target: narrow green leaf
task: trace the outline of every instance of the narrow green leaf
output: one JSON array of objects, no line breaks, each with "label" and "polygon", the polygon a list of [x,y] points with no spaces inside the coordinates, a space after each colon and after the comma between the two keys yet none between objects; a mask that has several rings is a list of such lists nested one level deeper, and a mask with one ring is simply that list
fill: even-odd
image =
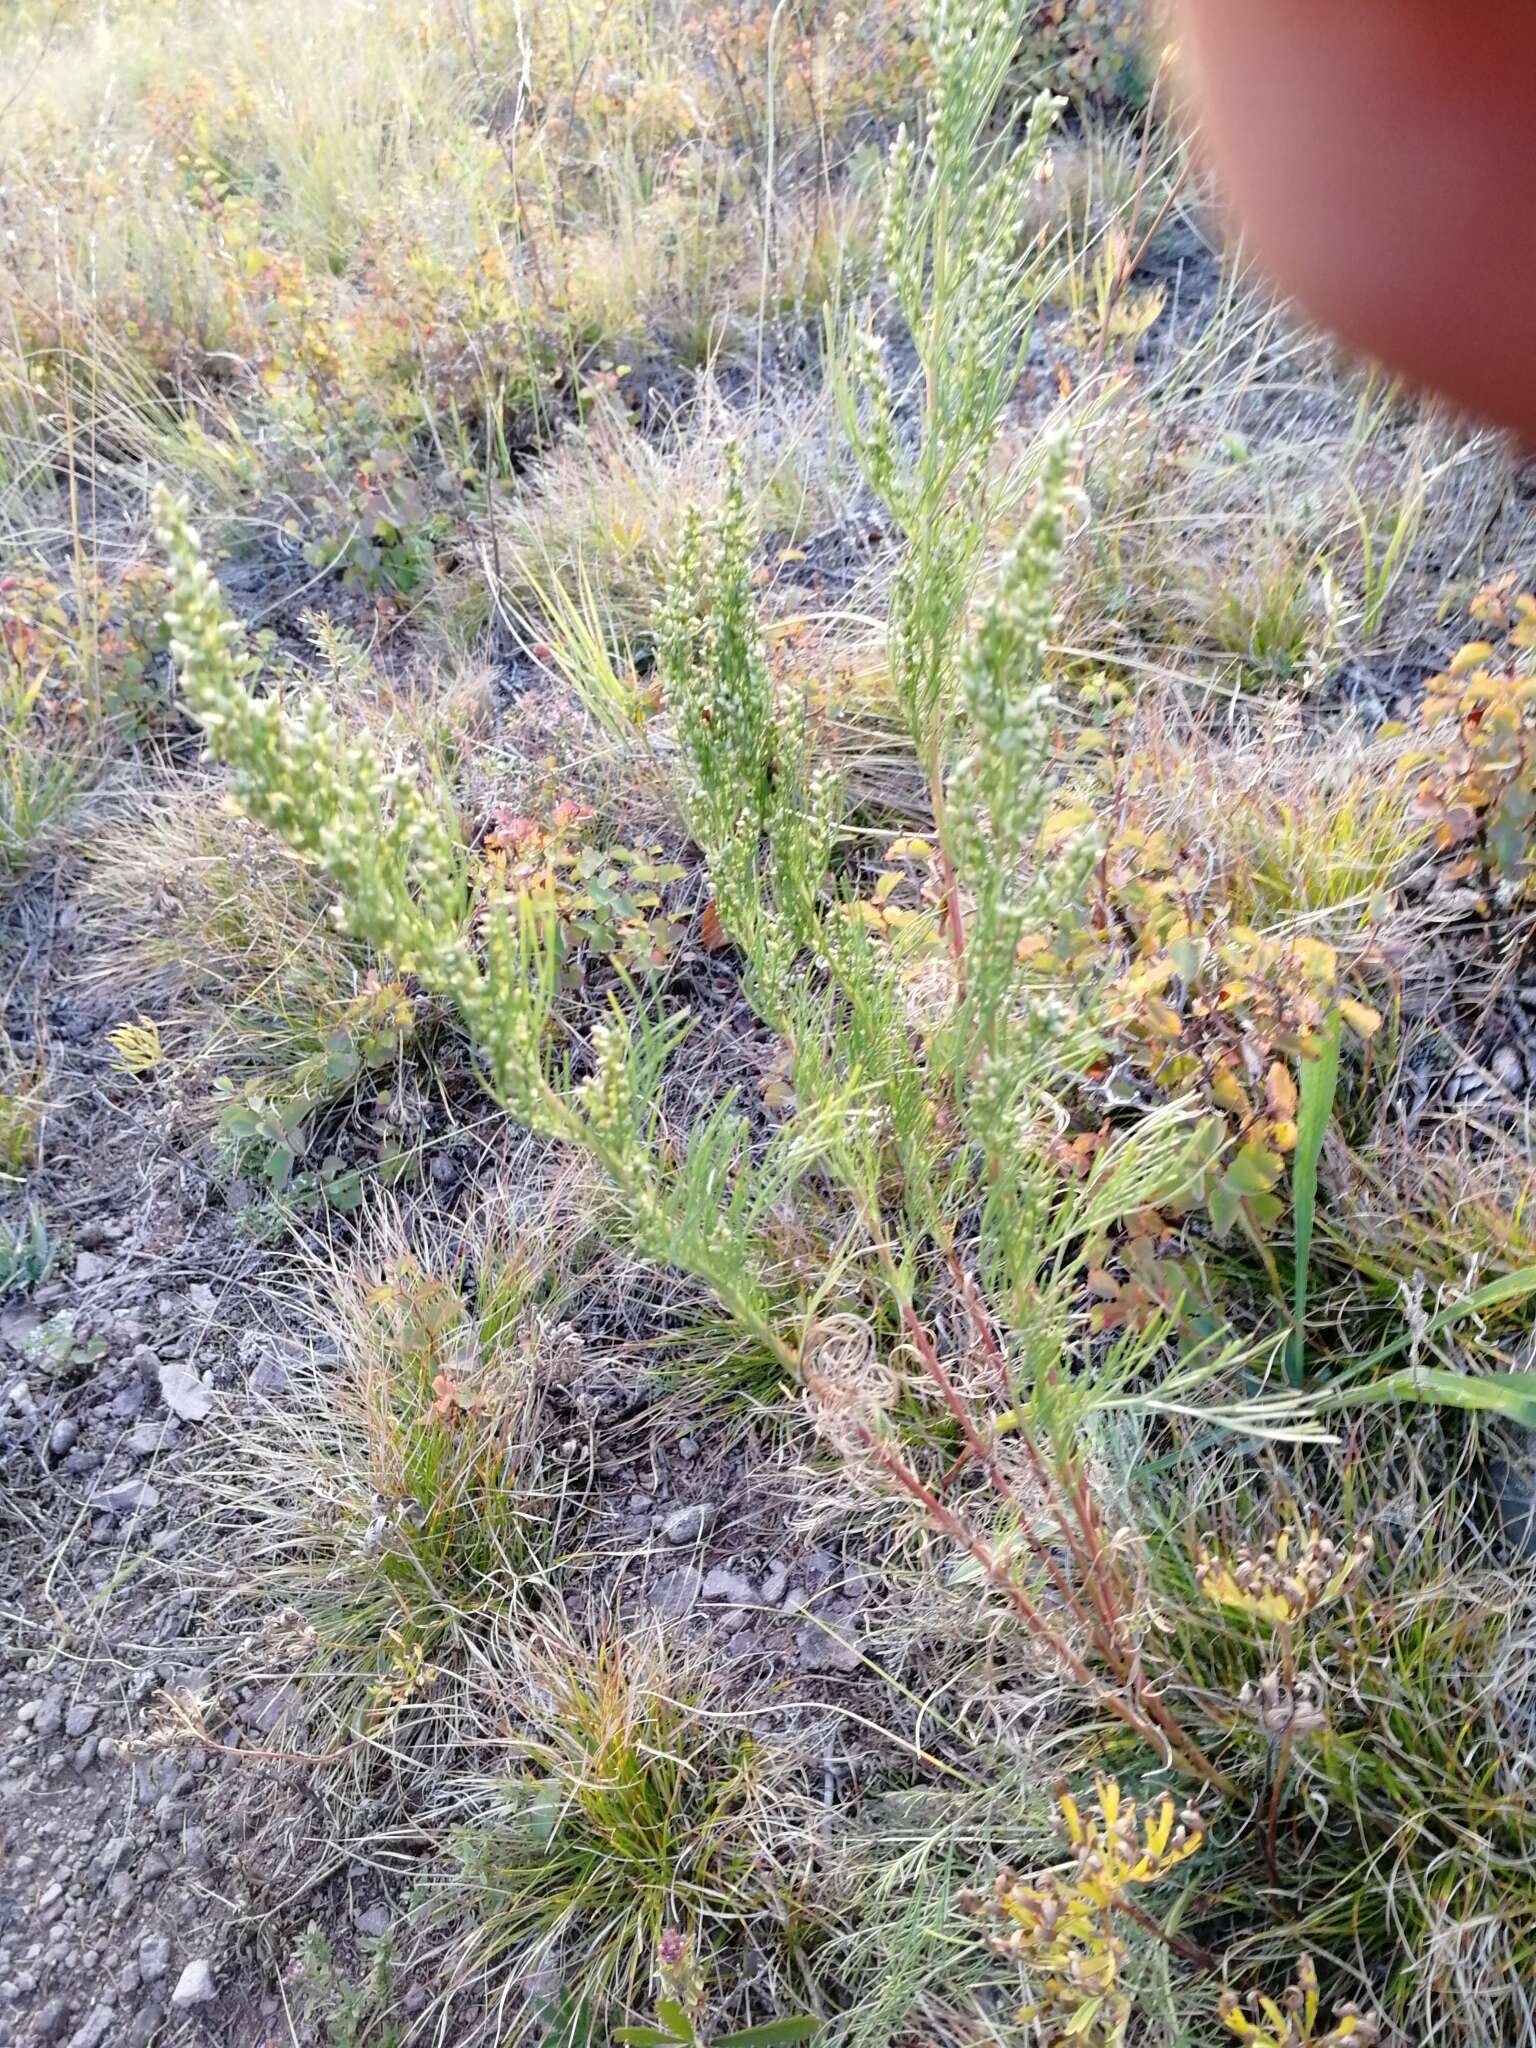
[{"label": "narrow green leaf", "polygon": [[[1423,1329],[1420,1341],[1427,1342],[1459,1322],[1506,1303],[1524,1299],[1536,1293],[1536,1266],[1527,1266],[1488,1282],[1468,1296],[1449,1304],[1434,1315]],[[1414,1333],[1406,1329],[1395,1338],[1381,1346],[1351,1367],[1346,1377],[1352,1381],[1375,1369],[1408,1348]]]},{"label": "narrow green leaf", "polygon": [[1317,1054],[1301,1062],[1292,1198],[1294,1221],[1294,1283],[1291,1332],[1286,1355],[1287,1378],[1292,1386],[1302,1385],[1310,1255],[1314,1227],[1319,1159],[1336,1097],[1339,1067],[1341,1018],[1335,1011]]},{"label": "narrow green leaf", "polygon": [[627,2048],[677,2048],[678,2037],[655,2027],[641,2025],[615,2028],[612,2036],[617,2043],[627,2044]]},{"label": "narrow green leaf", "polygon": [[697,2041],[697,2031],[690,2017],[679,2001],[672,1997],[662,1996],[657,1999],[658,2017],[665,2026],[671,2029],[673,2038],[688,2048],[692,2048]]},{"label": "narrow green leaf", "polygon": [[764,2023],[720,2037],[714,2048],[787,2048],[787,2044],[807,2042],[816,2038],[821,2030],[820,2021],[809,2017],[797,2017]]},{"label": "narrow green leaf", "polygon": [[1410,1367],[1368,1384],[1330,1391],[1319,1404],[1321,1410],[1398,1401],[1411,1401],[1501,1414],[1528,1428],[1536,1428],[1536,1371],[1495,1372],[1486,1374],[1466,1373],[1444,1368]]}]

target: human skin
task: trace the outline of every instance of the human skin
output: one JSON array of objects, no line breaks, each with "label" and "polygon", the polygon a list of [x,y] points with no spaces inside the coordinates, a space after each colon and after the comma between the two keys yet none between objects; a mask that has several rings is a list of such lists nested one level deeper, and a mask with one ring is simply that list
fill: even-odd
[{"label": "human skin", "polygon": [[1232,212],[1260,266],[1318,321],[1421,386],[1439,391],[1473,413],[1513,428],[1536,448],[1536,265],[1526,240],[1536,195],[1536,0],[1171,0],[1204,141]]}]

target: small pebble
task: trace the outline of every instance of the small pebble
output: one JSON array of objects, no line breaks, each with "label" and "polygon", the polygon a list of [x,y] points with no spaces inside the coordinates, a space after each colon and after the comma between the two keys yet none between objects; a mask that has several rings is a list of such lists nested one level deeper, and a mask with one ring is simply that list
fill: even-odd
[{"label": "small pebble", "polygon": [[697,1503],[672,1510],[662,1521],[660,1533],[666,1543],[676,1546],[690,1545],[701,1539],[714,1520],[715,1510],[711,1503]]},{"label": "small pebble", "polygon": [[159,1981],[169,1972],[171,1945],[169,1937],[164,1934],[153,1934],[144,1937],[139,1944],[137,1960],[141,1981],[146,1985]]},{"label": "small pebble", "polygon": [[198,2004],[212,2001],[217,1995],[210,1966],[207,1960],[199,1958],[188,1963],[184,1968],[171,1995],[171,2004],[182,2011]]}]

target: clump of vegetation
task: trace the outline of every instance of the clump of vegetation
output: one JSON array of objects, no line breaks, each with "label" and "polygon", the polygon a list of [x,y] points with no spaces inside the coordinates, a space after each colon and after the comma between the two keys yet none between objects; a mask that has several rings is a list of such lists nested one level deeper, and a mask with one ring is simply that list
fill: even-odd
[{"label": "clump of vegetation", "polygon": [[1077,2040],[1112,2045],[1123,2042],[1133,2008],[1121,1980],[1127,1952],[1117,1932],[1116,1912],[1145,1919],[1132,1897],[1138,1888],[1157,1883],[1201,1848],[1204,1824],[1193,1807],[1177,1815],[1173,1798],[1165,1793],[1154,1813],[1138,1825],[1137,1807],[1114,1781],[1100,1778],[1095,1787],[1096,1812],[1085,1818],[1074,1798],[1063,1792],[1059,1805],[1075,1860],[1075,1871],[1065,1879],[1050,1872],[1031,1885],[1007,1870],[999,1871],[989,1898],[963,1893],[960,1908],[983,1916],[1003,1931],[989,1937],[996,1951],[1018,1963],[1031,1983],[1032,2001],[1018,2014],[1020,2025],[1035,2024],[1045,2040]]},{"label": "clump of vegetation", "polygon": [[[675,737],[679,801],[748,1002],[783,1048],[780,1112],[760,1142],[728,1099],[704,1110],[677,1141],[659,1116],[660,1085],[690,1026],[685,1013],[617,999],[575,1064],[561,1048],[560,891],[527,874],[476,913],[471,858],[438,789],[383,761],[368,732],[343,729],[316,692],[296,706],[262,688],[179,506],[163,497],[158,512],[175,584],[175,652],[187,699],[248,814],[277,831],[334,891],[341,925],[459,1014],[498,1101],[536,1136],[583,1153],[607,1176],[617,1225],[642,1258],[703,1283],[732,1331],[806,1386],[822,1432],[861,1478],[959,1546],[982,1593],[1024,1635],[1042,1673],[1115,1729],[1107,1754],[1162,1765],[1234,1815],[1255,1797],[1272,1885],[1313,1775],[1295,1752],[1331,1724],[1294,1639],[1317,1611],[1344,1599],[1357,1618],[1363,1549],[1324,1558],[1324,1538],[1277,1535],[1270,1551],[1178,1560],[1140,1488],[1105,1471],[1097,1434],[1116,1413],[1177,1434],[1191,1411],[1222,1433],[1316,1444],[1336,1407],[1398,1399],[1406,1376],[1322,1375],[1307,1340],[1319,1163],[1337,1098],[1341,1031],[1369,1040],[1381,1016],[1343,984],[1335,949],[1304,932],[1264,934],[1192,904],[1175,855],[1123,823],[1118,847],[1093,801],[1062,812],[1061,709],[1047,674],[1058,579],[1076,515],[1071,441],[1047,437],[1027,479],[994,477],[993,458],[1050,255],[1017,225],[1055,110],[1040,97],[1015,150],[990,127],[1014,32],[1000,9],[934,22],[936,93],[925,146],[897,145],[886,184],[884,254],[924,380],[909,428],[872,335],[849,332],[843,412],[869,484],[904,539],[886,619],[890,706],[921,773],[923,815],[900,853],[930,870],[908,921],[857,914],[846,889],[845,798],[810,701],[768,662],[754,591],[753,538],[737,463],[716,516],[684,521],[657,634],[660,710]],[[1157,1876],[1199,1846],[1193,1823],[1174,1841],[1166,1796],[1122,1872],[1105,1846],[1135,1810],[1103,1792],[1101,1831],[1077,1822],[1078,1892],[1004,1885],[995,1903],[1034,1954],[1039,2025],[1118,2041],[1132,2013],[1114,1910],[1137,1869]],[[1219,1236],[1242,1219],[1271,1286],[1270,1322],[1152,1287],[1140,1314],[1084,1312],[1115,1249],[1203,1203]],[[1115,1056],[1129,1057],[1165,1096],[1128,1125],[1075,1123],[1060,1105]],[[519,1948],[550,1933],[531,1907],[533,1875],[502,1851],[474,1948],[486,1967],[485,1925]],[[667,1876],[623,1922],[601,1982],[632,1998],[679,1876]],[[569,1878],[571,1924],[619,1914],[582,1838]],[[1419,1380],[1429,1400],[1520,1404],[1519,1388],[1446,1371]],[[814,1254],[785,1267],[772,1224],[799,1204],[827,1219]],[[1254,1670],[1227,1608],[1279,1630],[1280,1658]],[[1294,1154],[1291,1286],[1267,1246],[1285,1211],[1276,1188]],[[551,1712],[556,1747],[589,1727],[583,1691]],[[606,1771],[571,1771],[573,1817]],[[715,1823],[695,1817],[687,1840],[714,1853]],[[997,562],[987,543],[1009,516],[1016,534]],[[1383,1786],[1354,1808],[1365,1835]]]},{"label": "clump of vegetation", "polygon": [[400,2048],[404,2033],[394,2015],[398,1997],[391,1935],[364,1937],[361,1943],[365,1971],[354,1981],[339,1965],[327,1935],[319,1923],[311,1922],[304,1932],[294,1960],[301,1980],[301,2000],[308,2017],[322,2025],[327,2048]]},{"label": "clump of vegetation", "polygon": [[581,1491],[544,1443],[539,1421],[547,1374],[561,1340],[547,1336],[529,1304],[531,1284],[513,1246],[493,1233],[457,1258],[441,1243],[422,1251],[386,1216],[370,1231],[368,1258],[316,1276],[329,1304],[334,1349],[291,1366],[283,1405],[264,1427],[256,1454],[264,1474],[263,1501],[250,1552],[280,1611],[272,1648],[286,1670],[307,1674],[306,1712],[331,1747],[357,1759],[386,1752],[400,1768],[418,1751],[430,1757],[454,1740],[460,1710],[445,1710],[445,1683],[474,1665],[479,1636],[508,1629],[548,1607],[550,1576],[569,1541]]},{"label": "clump of vegetation", "polygon": [[[402,1887],[394,1934],[353,1968],[321,1919],[303,1936],[296,2023],[358,2048],[431,2038],[687,2048],[981,2039],[1282,2047],[1521,2040],[1536,1943],[1529,1735],[1536,1685],[1515,1446],[1536,1421],[1528,1167],[1433,1091],[1473,963],[1484,1035],[1524,990],[1532,825],[1531,602],[1504,573],[1529,538],[1490,454],[1282,328],[1212,256],[1128,6],[936,0],[918,7],[381,5],[339,26],[286,0],[229,0],[203,20],[171,1],[141,11],[141,65],[121,84],[115,10],[6,31],[38,88],[17,147],[0,400],[0,511],[21,567],[0,592],[0,861],[33,958],[77,928],[31,887],[70,836],[90,1074],[121,1119],[210,1172],[280,1279],[309,1261],[300,1325],[216,1474],[205,1526],[239,1560],[235,1630],[185,1724],[311,1786],[318,1830]],[[54,1257],[32,1190],[60,1125],[31,1051],[0,1069],[0,1288],[36,1290]],[[73,1391],[104,1355],[96,1324],[49,1295],[20,1321],[31,1380]],[[1448,663],[1418,652],[1468,597],[1483,639]],[[221,1703],[257,1683],[281,1709],[251,1742]]]},{"label": "clump of vegetation", "polygon": [[1419,789],[1419,803],[1433,826],[1438,846],[1456,856],[1448,871],[1452,880],[1475,878],[1508,900],[1520,900],[1529,892],[1533,860],[1533,821],[1536,817],[1536,677],[1531,674],[1531,650],[1536,647],[1536,599],[1525,593],[1511,597],[1507,587],[1487,589],[1473,604],[1473,619],[1503,637],[1503,659],[1493,641],[1477,640],[1462,647],[1445,673],[1427,681],[1420,716],[1437,746]]},{"label": "clump of vegetation", "polygon": [[450,1852],[455,1896],[445,1901],[455,1918],[462,1916],[466,1889],[473,1902],[455,1952],[456,1968],[490,1972],[514,1957],[554,1973],[574,1998],[586,1997],[598,2012],[616,1995],[629,2005],[645,1998],[655,1961],[668,1953],[670,1931],[679,1920],[697,1929],[701,1944],[742,1915],[762,1918],[762,1935],[791,1908],[773,1832],[784,1821],[783,1760],[772,1756],[733,1720],[717,1686],[652,1649],[607,1638],[587,1647],[557,1642],[525,1672],[531,1711],[526,1724],[489,1752],[498,1774],[462,1786]]}]

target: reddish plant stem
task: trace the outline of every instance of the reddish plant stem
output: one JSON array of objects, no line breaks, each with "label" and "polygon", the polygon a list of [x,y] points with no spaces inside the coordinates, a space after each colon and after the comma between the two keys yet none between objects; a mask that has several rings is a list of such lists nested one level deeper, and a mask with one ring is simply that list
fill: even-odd
[{"label": "reddish plant stem", "polygon": [[928,1518],[974,1559],[996,1590],[1009,1602],[1031,1632],[1051,1650],[1066,1671],[1102,1705],[1151,1748],[1163,1751],[1183,1774],[1228,1796],[1235,1795],[1235,1785],[1160,1707],[1154,1696],[1136,1695],[1158,1711],[1146,1719],[1129,1699],[1100,1680],[1033,1603],[988,1545],[923,1483],[919,1475],[863,1425],[855,1425],[858,1439],[896,1483],[920,1504]]},{"label": "reddish plant stem", "polygon": [[1117,1898],[1113,1903],[1116,1910],[1122,1912],[1144,1930],[1154,1935],[1176,1954],[1208,1974],[1216,1974],[1221,1968],[1220,1961],[1212,1952],[1165,1929],[1150,1915],[1124,1898]]},{"label": "reddish plant stem", "polygon": [[[1062,1495],[1060,1478],[1047,1463],[1029,1431],[1020,1422],[1015,1430],[1033,1473],[1046,1495],[1058,1503],[1057,1523],[1078,1570],[1082,1574],[1107,1637],[1099,1646],[1124,1678],[1130,1676],[1120,1640],[1124,1604],[1112,1605],[1104,1586],[1098,1559],[1091,1545],[1086,1548],[1074,1533],[1069,1520],[1060,1510]],[[945,1258],[999,1384],[1002,1399],[1012,1409],[1014,1400],[1000,1343],[970,1279],[951,1252]],[[961,1468],[959,1460],[945,1474],[946,1489]],[[969,1438],[963,1460],[967,1461],[974,1455]]]},{"label": "reddish plant stem", "polygon": [[993,1454],[982,1439],[942,1363],[932,1339],[912,1309],[904,1303],[902,1310],[903,1320],[927,1372],[940,1391],[950,1413],[966,1438],[967,1446],[1006,1505],[1018,1513],[1020,1529],[1035,1556],[1078,1621],[1089,1632],[1101,1654],[1107,1654],[1122,1678],[1126,1675],[1112,1646],[1105,1646],[1095,1622],[1045,1544],[1030,1525],[1029,1518],[997,1466]]},{"label": "reddish plant stem", "polygon": [[[1231,1790],[1231,1781],[1217,1771],[1160,1698],[1141,1678],[1134,1660],[1128,1660],[1119,1634],[1124,1608],[1111,1602],[1111,1592],[1124,1590],[1120,1573],[1106,1569],[1106,1551],[1099,1534],[1084,1474],[1079,1469],[1068,1495],[1081,1532],[1081,1549],[1064,1517],[1061,1526],[1074,1555],[1086,1568],[1089,1591],[1099,1618],[1098,1627],[1085,1611],[1076,1592],[1070,1589],[1048,1548],[1041,1543],[1021,1510],[1021,1527],[1031,1547],[1075,1615],[1087,1628],[1095,1647],[1163,1735],[1170,1749],[1199,1760],[1199,1774],[1211,1773],[1206,1781]],[[902,1302],[902,1319],[926,1370],[939,1389],[970,1450],[1010,1508],[1020,1508],[941,1363],[932,1339],[909,1304]],[[1019,1438],[1046,1490],[1061,1494],[1036,1446],[1021,1427]]]},{"label": "reddish plant stem", "polygon": [[963,983],[965,940],[963,917],[960,905],[958,882],[953,866],[941,848],[937,859],[942,887],[945,925],[951,953],[957,972],[957,978]]}]

